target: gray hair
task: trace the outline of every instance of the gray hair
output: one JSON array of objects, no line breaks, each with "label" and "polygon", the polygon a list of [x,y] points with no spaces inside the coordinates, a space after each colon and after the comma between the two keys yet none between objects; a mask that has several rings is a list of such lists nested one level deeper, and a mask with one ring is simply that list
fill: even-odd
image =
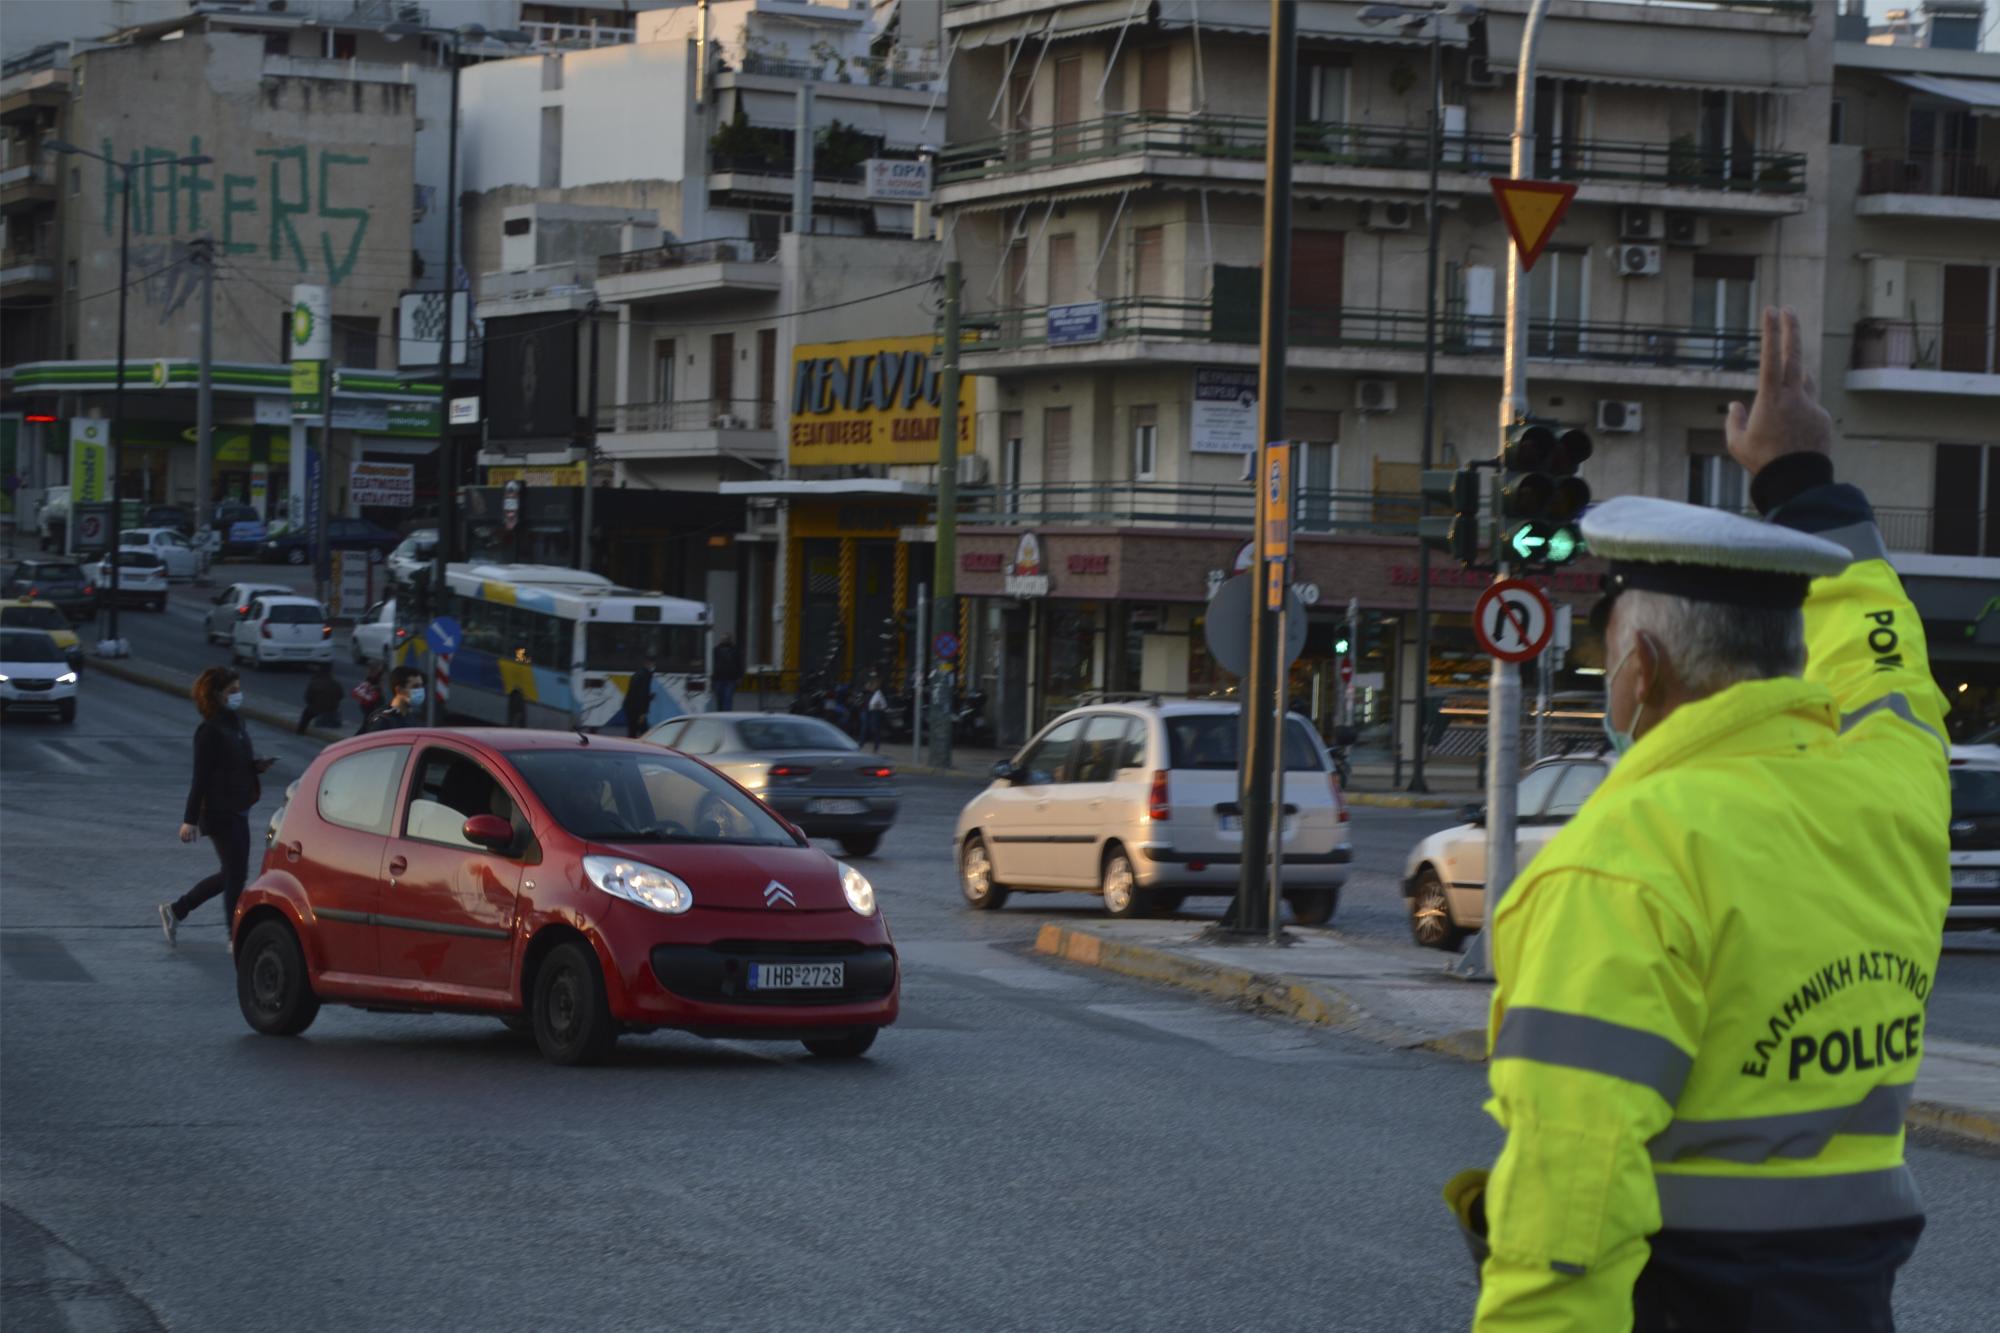
[{"label": "gray hair", "polygon": [[1649,590],[1630,590],[1619,596],[1607,642],[1607,670],[1618,665],[1639,632],[1647,632],[1669,657],[1685,688],[1699,698],[1740,682],[1802,675],[1806,659],[1803,613],[1801,609],[1758,608],[1701,602]]}]

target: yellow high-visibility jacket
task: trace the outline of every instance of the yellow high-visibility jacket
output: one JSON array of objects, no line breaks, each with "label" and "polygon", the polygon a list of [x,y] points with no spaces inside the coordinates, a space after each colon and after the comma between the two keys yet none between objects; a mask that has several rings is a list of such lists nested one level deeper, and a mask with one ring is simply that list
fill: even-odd
[{"label": "yellow high-visibility jacket", "polygon": [[1921,1206],[1903,1159],[1903,1119],[1923,1049],[1925,1001],[1935,975],[1949,890],[1946,706],[1930,675],[1921,622],[1885,558],[1866,503],[1852,487],[1821,484],[1789,498],[1773,519],[1849,545],[1858,561],[1841,575],[1814,582],[1804,611],[1809,658],[1805,678],[1746,682],[1679,709],[1641,739],[1504,897],[1491,928],[1497,986],[1490,1013],[1490,1112],[1508,1133],[1485,1196],[1489,1243],[1475,1329],[1624,1331],[1634,1324],[1634,1293],[1655,1233],[1740,1233],[1752,1238],[1921,1217]]}]

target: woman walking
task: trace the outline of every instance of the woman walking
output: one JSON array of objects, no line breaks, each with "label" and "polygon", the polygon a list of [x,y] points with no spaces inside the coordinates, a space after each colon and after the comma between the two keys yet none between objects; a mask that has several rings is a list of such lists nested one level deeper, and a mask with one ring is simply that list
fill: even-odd
[{"label": "woman walking", "polygon": [[250,839],[247,815],[261,794],[260,776],[273,761],[256,757],[239,711],[244,697],[236,670],[213,666],[199,675],[191,694],[203,720],[195,731],[192,778],[179,836],[182,843],[193,843],[198,832],[209,837],[221,867],[174,902],[159,904],[158,913],[168,944],[175,945],[178,926],[195,907],[220,893],[224,899],[225,926],[230,927],[239,895],[247,880]]}]

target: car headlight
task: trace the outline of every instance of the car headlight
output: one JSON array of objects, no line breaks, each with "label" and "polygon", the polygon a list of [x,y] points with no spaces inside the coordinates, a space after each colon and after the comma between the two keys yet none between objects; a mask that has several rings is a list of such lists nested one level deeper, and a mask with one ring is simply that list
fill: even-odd
[{"label": "car headlight", "polygon": [[583,870],[592,884],[606,893],[652,910],[668,914],[683,914],[691,908],[693,899],[690,887],[677,876],[659,868],[614,857],[593,855],[583,858]]},{"label": "car headlight", "polygon": [[870,881],[858,870],[844,862],[838,863],[841,887],[851,909],[862,916],[873,916],[877,909],[875,892]]},{"label": "car headlight", "polygon": [[56,679],[56,684],[77,684],[79,678],[76,672],[73,671],[60,674]]},{"label": "car headlight", "polygon": [[5,683],[9,681],[10,677],[0,672],[0,683]]}]

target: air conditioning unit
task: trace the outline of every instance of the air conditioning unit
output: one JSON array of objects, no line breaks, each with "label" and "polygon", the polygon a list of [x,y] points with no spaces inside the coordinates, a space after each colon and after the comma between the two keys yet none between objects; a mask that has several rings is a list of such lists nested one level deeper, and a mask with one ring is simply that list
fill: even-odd
[{"label": "air conditioning unit", "polygon": [[1393,412],[1397,406],[1396,385],[1393,380],[1363,379],[1356,382],[1355,404],[1358,410],[1369,414]]},{"label": "air conditioning unit", "polygon": [[1620,275],[1628,277],[1647,276],[1657,276],[1661,273],[1662,257],[1662,248],[1658,245],[1620,243],[1617,249],[1617,268]]},{"label": "air conditioning unit", "polygon": [[1619,234],[1622,241],[1659,241],[1663,236],[1662,209],[1629,206],[1619,209]]},{"label": "air conditioning unit", "polygon": [[1709,240],[1708,220],[1701,215],[1681,212],[1667,214],[1666,223],[1666,240],[1671,245],[1689,247],[1699,247],[1707,245]]},{"label": "air conditioning unit", "polygon": [[1415,210],[1411,204],[1404,202],[1378,202],[1363,204],[1362,226],[1368,230],[1382,232],[1398,232],[1410,230]]},{"label": "air conditioning unit", "polygon": [[973,487],[986,484],[990,476],[991,468],[988,458],[982,454],[962,455],[958,460],[958,485]]},{"label": "air conditioning unit", "polygon": [[1642,430],[1642,403],[1635,401],[1599,400],[1597,404],[1596,425],[1598,430],[1605,433],[1636,433]]},{"label": "air conditioning unit", "polygon": [[718,429],[745,429],[748,423],[742,418],[733,414],[724,413],[714,417],[713,426]]}]

